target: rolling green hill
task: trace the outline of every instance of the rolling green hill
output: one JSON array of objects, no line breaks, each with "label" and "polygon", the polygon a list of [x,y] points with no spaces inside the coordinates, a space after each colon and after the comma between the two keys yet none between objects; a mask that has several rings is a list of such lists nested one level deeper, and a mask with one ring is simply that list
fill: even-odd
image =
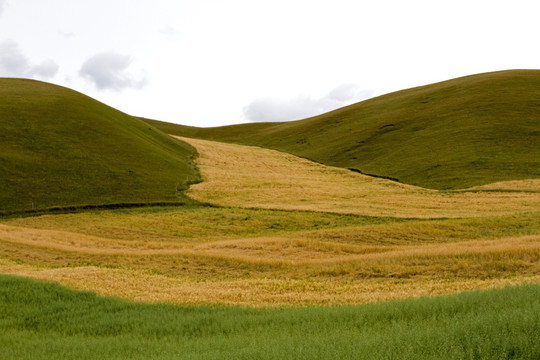
[{"label": "rolling green hill", "polygon": [[170,201],[177,202],[183,199],[179,191],[186,189],[189,182],[198,180],[198,174],[192,162],[194,151],[189,145],[173,139],[137,118],[125,114],[79,93],[59,86],[31,80],[2,78],[0,82],[0,155],[0,212],[22,211],[57,207]]},{"label": "rolling green hill", "polygon": [[145,120],[165,132],[177,135],[267,147],[287,152],[329,165],[355,169],[364,173],[393,178],[406,183],[437,189],[457,189],[499,181],[540,178],[540,70],[510,70],[469,76],[388,94],[371,99],[321,115],[303,120],[281,123],[254,123],[212,128],[197,128]]}]

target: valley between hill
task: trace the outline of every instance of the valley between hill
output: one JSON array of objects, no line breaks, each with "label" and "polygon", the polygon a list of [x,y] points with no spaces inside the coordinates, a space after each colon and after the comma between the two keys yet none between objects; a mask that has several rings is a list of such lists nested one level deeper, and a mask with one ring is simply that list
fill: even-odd
[{"label": "valley between hill", "polygon": [[[194,128],[131,117],[72,90],[45,83],[20,79],[0,79],[0,168],[2,172],[0,202],[0,223],[0,271],[58,281],[66,285],[139,300],[191,303],[270,305],[358,303],[539,281],[540,271],[540,139],[540,71],[515,70],[475,75],[385,95],[313,118],[285,123],[248,124],[210,129]],[[360,171],[397,179],[401,182],[363,175]],[[184,135],[175,140],[166,134]]]},{"label": "valley between hill", "polygon": [[[0,79],[0,319],[0,346],[6,359],[102,358],[311,358],[449,359],[538,358],[540,258],[540,71],[519,70],[480,74],[389,94],[309,119],[285,123],[245,124],[207,130],[131,117],[72,90],[40,82],[18,79]],[[94,293],[132,300],[173,304],[148,304],[101,297]],[[75,289],[92,290],[93,294],[67,289],[49,281]]]},{"label": "valley between hill", "polygon": [[190,189],[188,196],[220,207],[196,206],[113,210],[13,219],[0,223],[0,272],[58,281],[69,286],[137,300],[203,304],[290,305],[359,303],[449,293],[468,289],[496,287],[540,281],[540,196],[536,181],[526,181],[522,192],[518,182],[494,185],[499,191],[440,192],[392,182],[314,163],[272,150],[183,138],[199,151],[198,165],[204,181]]}]

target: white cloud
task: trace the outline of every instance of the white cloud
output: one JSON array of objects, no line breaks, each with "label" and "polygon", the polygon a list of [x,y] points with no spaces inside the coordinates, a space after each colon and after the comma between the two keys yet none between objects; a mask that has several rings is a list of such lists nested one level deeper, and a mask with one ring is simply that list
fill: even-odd
[{"label": "white cloud", "polygon": [[329,93],[326,97],[327,99],[334,100],[345,103],[352,103],[371,97],[375,91],[368,89],[362,89],[359,85],[352,83],[346,83],[338,86],[331,91]]},{"label": "white cloud", "polygon": [[0,73],[2,76],[15,77],[19,76],[24,77],[30,66],[27,58],[23,54],[18,44],[10,40],[7,40],[0,43]]},{"label": "white cloud", "polygon": [[355,84],[348,83],[340,85],[329,92],[326,96],[316,99],[306,96],[298,96],[292,99],[272,98],[265,98],[257,99],[244,108],[244,116],[248,121],[255,122],[271,122],[297,120],[324,113],[368,98],[375,93],[371,90],[363,89]]},{"label": "white cloud", "polygon": [[73,32],[67,31],[58,31],[58,34],[65,39],[71,39],[75,37],[77,35]]},{"label": "white cloud", "polygon": [[31,65],[29,59],[25,56],[17,43],[10,40],[7,40],[0,42],[0,76],[13,77],[22,77],[37,78],[46,80],[55,76],[58,71],[59,67],[53,60],[47,60],[37,65]]},{"label": "white cloud", "polygon": [[123,55],[113,52],[104,52],[95,55],[85,61],[80,70],[79,74],[88,80],[94,83],[98,90],[104,90],[109,89],[119,91],[128,88],[140,89],[146,85],[147,81],[146,77],[142,76],[135,77],[127,71],[131,63],[131,59],[128,55]]},{"label": "white cloud", "polygon": [[172,26],[169,25],[169,26],[164,27],[159,30],[160,34],[161,34],[167,37],[174,37],[178,35],[178,31]]},{"label": "white cloud", "polygon": [[6,1],[4,0],[0,0],[0,17],[4,11],[5,7],[5,5]]},{"label": "white cloud", "polygon": [[42,64],[32,66],[29,71],[29,76],[32,77],[36,76],[40,78],[48,79],[54,77],[58,71],[59,70],[59,66],[54,61],[50,60],[47,60],[41,63]]}]

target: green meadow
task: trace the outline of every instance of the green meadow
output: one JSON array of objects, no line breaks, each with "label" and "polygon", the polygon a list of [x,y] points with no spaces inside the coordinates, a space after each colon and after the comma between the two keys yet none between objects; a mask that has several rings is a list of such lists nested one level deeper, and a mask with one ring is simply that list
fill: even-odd
[{"label": "green meadow", "polygon": [[525,285],[481,292],[477,291],[455,295],[358,306],[263,309],[217,306],[176,306],[165,304],[146,304],[129,302],[115,298],[99,297],[91,293],[75,291],[53,284],[7,276],[0,276],[0,343],[3,359],[189,359],[462,359],[536,359],[540,357],[540,285]]}]

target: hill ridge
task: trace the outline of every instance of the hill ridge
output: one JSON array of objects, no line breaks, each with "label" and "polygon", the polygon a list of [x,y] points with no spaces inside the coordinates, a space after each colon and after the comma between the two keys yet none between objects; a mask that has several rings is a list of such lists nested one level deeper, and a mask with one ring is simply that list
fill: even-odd
[{"label": "hill ridge", "polygon": [[211,128],[200,128],[171,124],[145,119],[148,123],[168,133],[181,136],[272,148],[328,165],[357,169],[362,172],[397,179],[405,183],[436,189],[459,189],[501,181],[540,178],[540,101],[540,70],[508,70],[467,76],[386,94],[317,116],[301,120],[277,123],[250,123]]}]

